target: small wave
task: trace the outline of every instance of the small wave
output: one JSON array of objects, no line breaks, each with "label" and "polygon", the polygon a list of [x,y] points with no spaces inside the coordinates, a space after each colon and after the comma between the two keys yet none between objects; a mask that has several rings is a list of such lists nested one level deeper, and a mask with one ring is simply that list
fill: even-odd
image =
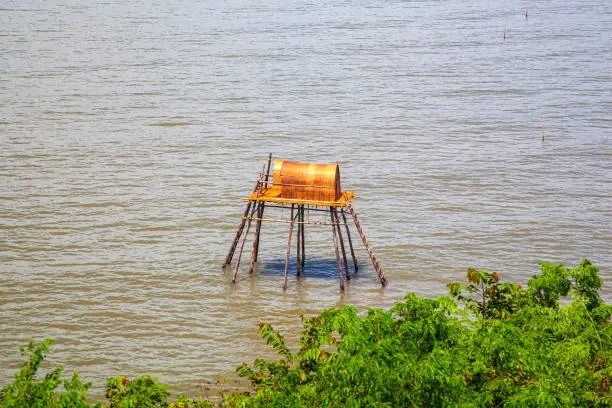
[{"label": "small wave", "polygon": [[151,126],[166,127],[185,126],[189,126],[195,124],[192,122],[160,122],[158,123],[153,123],[148,125]]}]

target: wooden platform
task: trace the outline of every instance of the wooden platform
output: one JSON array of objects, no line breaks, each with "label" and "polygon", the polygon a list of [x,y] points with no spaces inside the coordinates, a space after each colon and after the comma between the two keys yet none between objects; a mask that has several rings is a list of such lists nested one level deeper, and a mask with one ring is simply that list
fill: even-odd
[{"label": "wooden platform", "polygon": [[[266,202],[270,203],[303,205],[327,207],[346,207],[348,201],[355,197],[354,191],[343,191],[338,200],[334,201],[329,201],[313,200],[293,198],[283,198],[282,193],[283,187],[276,184],[268,187],[262,187],[260,191],[253,192],[247,199],[247,201],[253,201]],[[285,184],[285,190],[287,187]]]}]

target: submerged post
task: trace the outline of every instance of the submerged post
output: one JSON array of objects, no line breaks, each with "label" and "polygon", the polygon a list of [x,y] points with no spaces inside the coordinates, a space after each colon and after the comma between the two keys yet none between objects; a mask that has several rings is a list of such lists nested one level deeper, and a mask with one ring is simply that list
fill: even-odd
[{"label": "submerged post", "polygon": [[252,274],[254,269],[255,264],[257,261],[259,245],[260,235],[265,203],[263,202],[259,202],[257,210],[257,219],[258,217],[256,228],[251,256],[251,261],[249,270],[249,274]]},{"label": "submerged post", "polygon": [[305,262],[305,210],[304,205],[301,205],[301,219],[302,223],[301,236],[301,269],[304,270]]},{"label": "submerged post", "polygon": [[[244,221],[247,221],[247,227],[240,249],[238,257],[232,277],[232,283],[235,283],[237,275],[241,257],[251,224],[252,219],[257,206],[255,203],[250,203],[250,213],[248,217],[243,217],[243,222],[240,227],[233,244],[227,259],[226,258],[226,262],[230,262],[241,234],[244,227]],[[253,194],[257,197],[261,191],[261,183],[263,175],[263,169],[259,176],[257,180],[255,188]],[[246,210],[245,214],[249,212]]]},{"label": "submerged post", "polygon": [[346,216],[344,209],[341,208],[341,213],[346,230],[348,242],[349,242],[349,246],[354,266],[354,273],[357,273],[358,269],[358,266],[353,246],[349,228]]},{"label": "submerged post", "polygon": [[[242,218],[231,247],[226,258],[225,263],[221,266],[224,268],[229,265],[230,265],[236,248],[239,241],[245,225],[251,207],[255,205],[253,201],[249,200],[245,208],[244,213]],[[252,195],[257,195],[261,192],[261,188],[262,174],[260,173],[255,185]]]},{"label": "submerged post", "polygon": [[330,207],[330,213],[332,230],[333,240],[334,245],[337,264],[337,269],[339,277],[340,283],[340,290],[344,292],[344,280],[342,270],[338,246],[337,228],[334,222],[334,214],[333,209],[334,208]]},{"label": "submerged post", "polygon": [[248,202],[245,209],[242,219],[231,246],[225,261],[222,267],[224,268],[229,265],[230,265],[235,251],[243,231],[250,209],[253,204],[252,202]]},{"label": "submerged post", "polygon": [[344,269],[346,276],[346,281],[351,279],[347,260],[345,247],[341,231],[340,224],[340,220],[336,208],[333,208],[333,212],[334,218],[336,225],[337,232],[340,244]]},{"label": "submerged post", "polygon": [[286,290],[287,284],[288,274],[288,270],[290,257],[291,245],[291,241],[294,223],[294,204],[292,204],[291,207],[291,213],[290,217],[291,220],[289,230],[288,241],[286,255],[285,263],[284,278],[283,290]]},{"label": "submerged post", "polygon": [[232,277],[232,283],[235,283],[236,281],[238,271],[242,254],[243,250],[248,234],[251,224],[251,220],[255,211],[255,204],[252,208],[247,224],[247,228],[242,241],[235,267]]},{"label": "submerged post", "polygon": [[300,206],[298,204],[297,209],[297,227],[298,225],[296,244],[296,276],[300,276],[301,270],[301,232],[303,225],[301,222],[301,218],[300,214],[301,214]]}]

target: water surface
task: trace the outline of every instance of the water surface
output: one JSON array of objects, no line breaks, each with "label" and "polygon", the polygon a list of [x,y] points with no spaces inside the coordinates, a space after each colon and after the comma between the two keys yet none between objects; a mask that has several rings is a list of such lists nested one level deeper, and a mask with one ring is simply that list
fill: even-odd
[{"label": "water surface", "polygon": [[[75,1],[3,1],[0,14],[0,332],[0,384],[7,384],[19,364],[18,346],[53,335],[57,342],[49,358],[102,387],[109,376],[156,374],[175,391],[197,395],[205,382],[233,375],[236,364],[252,360],[266,349],[256,333],[262,320],[283,329],[290,341],[297,339],[300,317],[342,304],[387,308],[409,291],[429,297],[443,293],[447,282],[462,279],[468,266],[498,271],[506,278],[526,282],[543,260],[575,265],[587,257],[601,268],[606,301],[612,301],[612,142],[612,4],[602,1],[529,1],[529,19],[525,19],[525,3],[518,1],[333,1],[327,2],[167,1],[157,5],[131,0],[85,4]],[[390,284],[382,290],[362,246],[356,247],[361,269],[343,295],[338,289],[330,231],[325,226],[307,229],[307,271],[298,281],[292,274],[287,292],[281,291],[287,224],[264,225],[259,268],[248,277],[248,255],[235,286],[230,283],[231,271],[221,269],[248,194],[269,152],[287,160],[340,163],[343,187],[357,191],[355,205]]]}]

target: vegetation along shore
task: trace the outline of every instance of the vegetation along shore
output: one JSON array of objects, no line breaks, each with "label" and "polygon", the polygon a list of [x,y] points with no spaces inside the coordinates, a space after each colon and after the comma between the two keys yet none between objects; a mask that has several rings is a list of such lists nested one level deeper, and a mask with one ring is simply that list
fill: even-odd
[{"label": "vegetation along shore", "polygon": [[41,374],[40,366],[52,343],[50,338],[37,345],[32,341],[22,351],[25,361],[12,383],[4,386],[0,394],[0,407],[107,407],[116,408],[141,407],[354,407],[612,407],[611,379],[612,333],[610,326],[612,306],[603,302],[599,294],[602,283],[596,266],[585,260],[572,269],[557,264],[542,263],[540,272],[523,286],[514,282],[504,282],[498,273],[469,269],[464,283],[449,283],[449,294],[435,299],[422,298],[410,293],[388,310],[372,308],[362,316],[350,305],[328,310],[315,317],[304,319],[300,343],[295,347],[287,345],[281,333],[264,323],[260,325],[260,336],[279,354],[276,361],[258,359],[251,365],[241,364],[236,373],[251,382],[250,391],[222,394],[213,399],[170,396],[167,387],[148,375],[133,379],[120,376],[107,380],[105,401],[91,403],[87,395],[91,383],[84,383],[76,373],[66,380],[62,366]]}]

